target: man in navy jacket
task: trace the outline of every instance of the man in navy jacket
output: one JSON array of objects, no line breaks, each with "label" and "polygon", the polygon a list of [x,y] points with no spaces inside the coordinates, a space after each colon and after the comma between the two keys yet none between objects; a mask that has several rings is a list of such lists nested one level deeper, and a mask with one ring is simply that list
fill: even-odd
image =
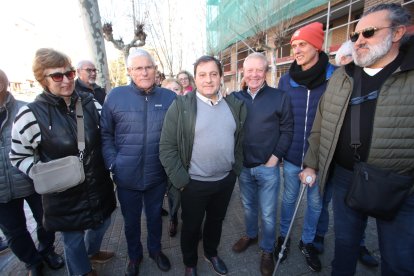
[{"label": "man in navy jacket", "polygon": [[260,53],[252,53],[245,60],[243,65],[244,77],[247,88],[233,95],[245,102],[247,109],[247,116],[244,127],[243,153],[244,157],[243,167],[239,180],[241,199],[243,204],[246,228],[246,235],[240,238],[233,246],[233,251],[238,253],[244,251],[250,245],[258,240],[258,221],[260,212],[261,226],[261,238],[259,245],[262,251],[260,270],[263,275],[271,275],[274,269],[273,250],[275,239],[277,209],[280,178],[279,162],[284,156],[291,142],[293,129],[293,120],[290,107],[290,98],[284,91],[269,87],[265,81],[268,64],[266,57]]},{"label": "man in navy jacket", "polygon": [[127,62],[128,72],[132,80],[129,85],[115,88],[109,93],[103,106],[101,120],[102,130],[103,154],[107,168],[111,170],[117,189],[118,196],[125,223],[125,232],[128,248],[129,262],[126,275],[138,275],[140,263],[143,257],[142,244],[140,240],[141,230],[141,214],[144,205],[147,222],[147,246],[150,256],[156,263],[160,270],[168,271],[171,265],[168,259],[161,251],[161,239],[162,229],[161,210],[167,182],[167,177],[159,159],[159,144],[161,131],[165,115],[169,107],[175,98],[175,93],[155,85],[156,66],[150,54],[144,50],[139,49],[129,55]]}]

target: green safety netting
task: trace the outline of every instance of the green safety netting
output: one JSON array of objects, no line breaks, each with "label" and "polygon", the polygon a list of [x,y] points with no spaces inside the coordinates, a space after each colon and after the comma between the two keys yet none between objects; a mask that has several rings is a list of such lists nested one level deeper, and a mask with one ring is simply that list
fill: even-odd
[{"label": "green safety netting", "polygon": [[325,4],[329,1],[327,0],[237,0],[206,0],[207,14],[207,46],[209,50],[216,53],[224,49],[238,41],[243,40],[256,34],[258,30],[264,31],[271,27],[276,25],[284,20],[300,15],[312,9]]}]

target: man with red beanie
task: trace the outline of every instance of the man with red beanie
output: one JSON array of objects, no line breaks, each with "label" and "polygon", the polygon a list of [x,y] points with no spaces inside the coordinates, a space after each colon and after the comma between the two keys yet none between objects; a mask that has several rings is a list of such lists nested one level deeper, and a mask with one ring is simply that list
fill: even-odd
[{"label": "man with red beanie", "polygon": [[[329,58],[322,50],[324,35],[322,23],[314,22],[295,31],[290,41],[295,60],[286,74],[281,77],[278,88],[287,92],[291,100],[291,107],[294,119],[294,129],[292,142],[285,156],[283,169],[284,177],[284,188],[281,211],[280,232],[274,253],[277,258],[288,231],[292,218],[301,185],[298,176],[302,169],[304,156],[308,147],[307,139],[310,133],[315,116],[319,100],[325,91],[328,80],[336,68],[329,63]],[[298,246],[306,258],[307,265],[314,271],[321,271],[321,263],[313,244],[317,225],[322,206],[322,202],[317,182],[307,188],[307,206],[306,213],[304,218],[302,236]],[[281,261],[286,260],[290,244],[289,239]]]}]

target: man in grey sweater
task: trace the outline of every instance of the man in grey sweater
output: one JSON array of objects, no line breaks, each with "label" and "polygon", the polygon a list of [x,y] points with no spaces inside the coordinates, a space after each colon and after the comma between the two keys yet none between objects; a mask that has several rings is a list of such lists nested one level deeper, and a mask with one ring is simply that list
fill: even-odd
[{"label": "man in grey sweater", "polygon": [[242,163],[242,150],[241,146],[242,128],[246,114],[246,110],[242,102],[231,95],[223,99],[220,90],[220,85],[223,73],[220,62],[212,56],[203,56],[196,61],[194,68],[196,90],[176,99],[167,112],[163,126],[160,142],[160,158],[171,183],[169,189],[169,194],[175,194],[177,199],[173,205],[177,206],[178,198],[181,197],[182,215],[183,223],[181,237],[181,247],[186,268],[185,275],[197,275],[197,252],[200,228],[205,215],[205,221],[203,231],[203,243],[205,259],[211,264],[215,272],[220,275],[225,275],[227,271],[226,265],[218,256],[217,249],[221,238],[222,225],[235,183],[236,176],[240,174]]}]

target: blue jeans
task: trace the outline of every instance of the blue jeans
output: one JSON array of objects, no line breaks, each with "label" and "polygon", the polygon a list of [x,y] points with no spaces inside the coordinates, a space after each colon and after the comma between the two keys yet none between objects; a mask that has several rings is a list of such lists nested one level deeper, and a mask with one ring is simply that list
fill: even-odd
[{"label": "blue jeans", "polygon": [[100,250],[101,244],[106,231],[110,225],[111,221],[111,217],[108,217],[104,222],[95,228],[82,231],[73,231],[61,232],[63,237],[65,258],[69,275],[82,275],[86,274],[90,272],[92,268],[89,260],[89,256],[92,256]]},{"label": "blue jeans", "polygon": [[[6,203],[0,203],[0,227],[4,234],[8,242],[8,245],[13,252],[19,259],[20,261],[24,262],[27,268],[30,269],[42,263],[42,259],[41,255],[45,255],[54,250],[55,232],[50,232],[45,230],[42,225],[43,209],[41,197],[39,194],[35,193],[27,197],[14,199]],[[33,240],[27,228],[26,222],[26,218],[24,210],[24,201],[27,201],[37,225],[36,231],[39,242],[37,250]]]},{"label": "blue jeans", "polygon": [[130,260],[135,261],[142,259],[143,255],[143,249],[141,241],[141,214],[144,206],[146,221],[147,219],[147,248],[150,255],[153,255],[161,251],[162,220],[161,215],[161,210],[166,188],[165,184],[160,184],[148,190],[141,191],[137,190],[126,189],[118,187],[117,191],[122,213],[124,218],[125,228],[125,233],[128,249],[128,253]]},{"label": "blue jeans", "polygon": [[[321,236],[319,237],[324,237],[325,235],[328,231],[329,221],[329,205],[331,201],[333,192],[333,185],[330,180],[328,180],[325,186],[325,190],[323,196],[321,213],[319,218],[316,231],[316,235]],[[364,232],[360,242],[360,246],[365,246],[365,230]],[[365,229],[367,224],[367,220],[365,220],[365,224],[364,229]]]},{"label": "blue jeans", "polygon": [[[335,164],[335,166],[331,180],[334,188],[333,195],[334,226],[335,234],[335,250],[334,259],[332,263],[332,275],[354,275],[359,252],[359,246],[362,235],[364,231],[367,216],[355,211],[347,206],[344,201],[347,192],[352,181],[352,171],[347,170]],[[376,220],[381,258],[381,275],[414,275],[414,229],[412,225],[414,218],[414,194],[407,198],[396,217],[391,221]]]},{"label": "blue jeans", "polygon": [[280,180],[280,174],[279,165],[272,167],[267,167],[263,165],[251,168],[247,168],[243,167],[239,180],[240,192],[241,200],[244,208],[244,212],[246,227],[246,233],[248,237],[253,238],[258,237],[258,229],[259,209],[260,207],[261,221],[261,239],[259,243],[260,248],[265,252],[269,253],[273,252],[275,240],[276,223],[278,196]]},{"label": "blue jeans", "polygon": [[[284,160],[283,170],[284,176],[284,190],[281,211],[280,230],[280,234],[282,237],[286,237],[292,218],[301,187],[300,180],[298,176],[302,168]],[[303,224],[302,239],[303,243],[312,243],[314,239],[317,225],[321,211],[322,206],[318,182],[316,182],[313,186],[307,188],[307,206]]]}]

